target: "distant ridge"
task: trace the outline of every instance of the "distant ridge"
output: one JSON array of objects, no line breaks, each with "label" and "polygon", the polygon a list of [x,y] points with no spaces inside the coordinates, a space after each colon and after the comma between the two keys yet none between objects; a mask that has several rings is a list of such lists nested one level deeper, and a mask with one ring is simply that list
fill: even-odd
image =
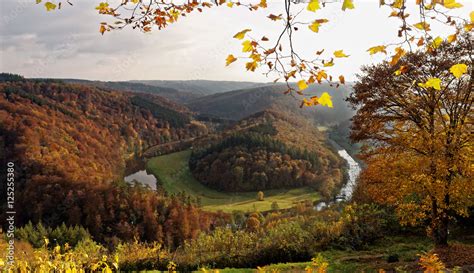
[{"label": "distant ridge", "polygon": [[256,87],[269,85],[269,83],[246,82],[234,81],[223,81],[201,80],[134,80],[129,82],[140,83],[153,86],[166,87],[175,89],[180,91],[187,92],[202,96],[225,92],[242,89],[252,88]]},{"label": "distant ridge", "polygon": [[191,93],[192,92],[178,91],[177,89],[169,87],[157,86],[148,85],[136,82],[122,81],[94,81],[78,79],[62,79],[62,81],[69,83],[75,83],[99,87],[114,90],[132,92],[136,92],[147,93],[161,96],[175,102],[184,103],[195,98],[199,97],[199,95]]},{"label": "distant ridge", "polygon": [[297,95],[293,96],[284,94],[288,87],[283,84],[274,84],[264,86],[238,90],[210,95],[202,97],[196,98],[187,103],[188,107],[192,110],[202,114],[226,119],[237,120],[248,117],[256,113],[269,109],[288,111],[296,115],[300,115],[322,124],[329,125],[338,124],[351,118],[353,114],[354,110],[349,107],[345,99],[350,93],[352,87],[348,86],[331,87],[327,84],[317,85],[313,85],[304,91],[304,94],[308,96],[318,96],[327,91],[332,97],[334,108],[329,108],[320,106],[300,108],[300,103],[304,96]]}]

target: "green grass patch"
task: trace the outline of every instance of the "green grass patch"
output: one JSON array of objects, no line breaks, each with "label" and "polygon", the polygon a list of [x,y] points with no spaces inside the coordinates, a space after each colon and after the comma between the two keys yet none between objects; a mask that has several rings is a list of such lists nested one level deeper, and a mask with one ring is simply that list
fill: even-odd
[{"label": "green grass patch", "polygon": [[309,187],[290,189],[269,190],[264,191],[265,197],[264,201],[257,201],[257,192],[231,193],[217,191],[209,188],[203,185],[194,178],[189,170],[188,163],[191,151],[187,150],[153,158],[147,162],[147,169],[157,177],[162,183],[164,188],[168,193],[175,194],[183,192],[194,197],[200,197],[203,209],[211,211],[216,211],[221,210],[225,212],[231,212],[237,210],[247,212],[256,211],[266,211],[271,210],[271,204],[276,201],[280,209],[290,208],[299,202],[307,200],[316,201],[320,198],[319,194],[313,189]]}]

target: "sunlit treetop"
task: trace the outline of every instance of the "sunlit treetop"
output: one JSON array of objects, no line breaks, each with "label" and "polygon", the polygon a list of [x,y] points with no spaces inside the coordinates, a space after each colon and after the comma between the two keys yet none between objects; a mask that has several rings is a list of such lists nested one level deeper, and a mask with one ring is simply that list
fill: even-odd
[{"label": "sunlit treetop", "polygon": [[[240,53],[229,54],[225,60],[227,66],[239,60],[243,61],[245,69],[252,72],[260,70],[267,76],[276,76],[274,82],[283,81],[288,85],[287,94],[303,96],[301,106],[323,105],[332,108],[331,98],[326,92],[319,98],[305,92],[309,85],[324,82],[337,86],[345,83],[345,77],[333,70],[334,63],[347,61],[351,55],[341,48],[315,51],[313,56],[300,55],[299,45],[294,43],[293,34],[299,31],[309,31],[317,35],[320,29],[331,23],[327,18],[320,18],[318,11],[330,5],[341,5],[340,13],[346,13],[357,8],[357,0],[285,0],[282,5],[280,14],[267,13],[268,19],[283,27],[275,40],[270,40],[265,33],[259,34],[251,29],[237,30],[233,38],[241,43],[242,49]],[[465,18],[451,15],[451,10],[460,8],[464,5],[454,0],[379,0],[379,6],[388,10],[387,16],[399,20],[398,32],[393,43],[374,45],[367,49],[367,54],[385,54],[390,65],[395,66],[408,51],[423,50],[428,54],[433,54],[443,41],[453,42],[464,32],[471,32],[474,28],[474,10]],[[194,0],[190,1],[140,0],[120,0],[114,5],[107,2],[98,2],[96,8],[99,14],[112,18],[106,22],[102,22],[99,27],[99,32],[103,34],[109,31],[119,30],[128,27],[144,32],[163,29],[191,13],[203,13],[207,9],[219,6],[225,6],[229,8],[243,8],[253,11],[267,8],[267,0],[253,1],[236,1],[226,0],[204,1]],[[63,2],[72,5],[71,0],[63,1],[48,1],[36,0],[37,4],[43,3],[47,11],[60,9]],[[435,24],[440,24],[450,27],[453,31],[446,38],[433,32],[431,27]],[[466,64],[459,64],[450,71],[457,77],[467,71]],[[436,88],[438,83],[436,78],[429,82],[419,84],[423,86]],[[300,20],[302,13],[314,14],[314,18],[309,21]],[[406,72],[402,66],[395,74],[400,75]],[[411,14],[406,11],[417,10],[416,14]],[[361,35],[368,30],[361,28]],[[297,81],[296,86],[290,83]]]}]

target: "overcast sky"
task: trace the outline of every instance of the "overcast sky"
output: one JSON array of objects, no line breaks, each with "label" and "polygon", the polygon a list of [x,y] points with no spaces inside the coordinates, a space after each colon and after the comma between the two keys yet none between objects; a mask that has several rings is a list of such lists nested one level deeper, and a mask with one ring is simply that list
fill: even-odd
[{"label": "overcast sky", "polygon": [[[35,5],[33,0],[1,0],[0,41],[0,71],[20,74],[29,77],[74,78],[97,80],[126,80],[139,79],[184,80],[193,79],[255,81],[271,81],[275,78],[266,78],[261,71],[247,73],[242,62],[237,62],[228,67],[224,67],[226,56],[231,53],[238,56],[241,49],[240,41],[231,38],[235,33],[246,28],[252,28],[251,34],[256,37],[266,36],[270,38],[274,37],[281,28],[281,24],[270,21],[266,16],[270,13],[281,14],[283,9],[283,1],[269,1],[269,9],[250,13],[247,9],[221,7],[209,9],[202,13],[192,14],[163,30],[145,34],[138,31],[129,29],[107,33],[103,36],[98,32],[100,22],[110,19],[96,13],[95,8],[100,0],[72,0],[74,7],[64,5],[60,11],[46,12],[43,4]],[[321,27],[320,32],[316,34],[303,27],[296,37],[297,50],[309,57],[317,50],[324,48],[330,53],[341,48],[351,57],[330,68],[337,74],[344,74],[348,80],[353,80],[361,65],[380,61],[382,56],[370,56],[366,51],[369,47],[395,41],[398,23],[396,19],[387,19],[389,10],[378,7],[378,0],[355,0],[356,9],[344,12],[340,11],[340,4],[336,4],[312,14],[307,12],[303,15],[306,19],[317,18],[328,18],[331,22]],[[466,18],[473,9],[472,1],[458,1],[465,5],[454,13]]]}]

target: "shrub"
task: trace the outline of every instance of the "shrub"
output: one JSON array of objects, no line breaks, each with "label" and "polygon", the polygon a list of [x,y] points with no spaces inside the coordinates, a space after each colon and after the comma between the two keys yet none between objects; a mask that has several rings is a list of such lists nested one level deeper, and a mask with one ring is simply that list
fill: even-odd
[{"label": "shrub", "polygon": [[44,240],[45,238],[52,242],[52,246],[59,245],[63,245],[67,244],[72,247],[76,246],[79,242],[83,240],[90,239],[91,237],[88,231],[82,227],[78,226],[73,226],[67,227],[64,223],[61,225],[53,229],[45,226],[40,222],[38,224],[34,225],[30,222],[23,227],[16,230],[15,235],[17,239],[28,242],[36,248],[38,248],[44,245]]},{"label": "shrub", "polygon": [[344,209],[339,221],[342,225],[341,235],[337,240],[337,244],[342,247],[348,247],[354,249],[360,249],[364,247],[379,238],[383,236],[389,217],[385,211],[372,204],[365,204],[361,205],[353,204],[349,204]]},{"label": "shrub", "polygon": [[260,201],[264,201],[264,193],[261,191],[260,190],[257,194],[257,200]]},{"label": "shrub", "polygon": [[163,249],[161,244],[156,242],[152,243],[145,243],[139,242],[136,240],[131,243],[123,243],[118,245],[115,251],[115,253],[120,261],[119,265],[121,270],[147,270],[154,269],[165,270],[167,266],[170,261],[170,257],[169,252]]}]

